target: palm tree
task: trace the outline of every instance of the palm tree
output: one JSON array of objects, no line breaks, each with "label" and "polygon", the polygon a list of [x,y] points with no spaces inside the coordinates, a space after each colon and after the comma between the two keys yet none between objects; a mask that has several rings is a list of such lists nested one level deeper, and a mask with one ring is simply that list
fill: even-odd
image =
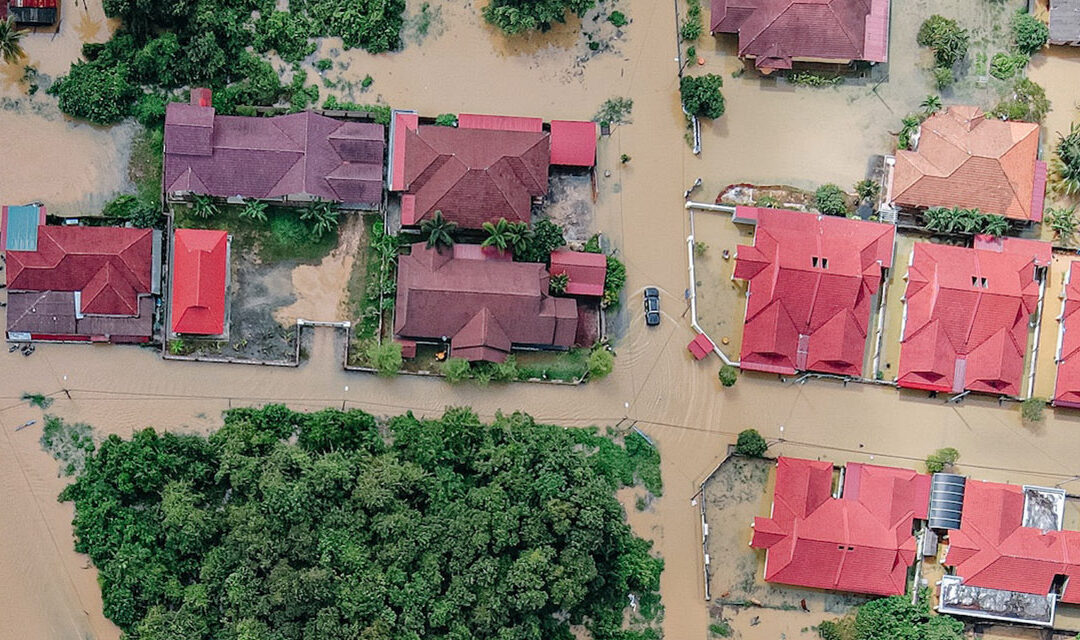
[{"label": "palm tree", "polygon": [[1057,189],[1066,195],[1072,195],[1080,191],[1080,126],[1073,122],[1068,134],[1063,136],[1059,132],[1059,139],[1056,149],[1056,156],[1053,160],[1052,164],[1057,181]]},{"label": "palm tree", "polygon": [[488,233],[488,237],[481,243],[481,247],[495,247],[501,250],[505,250],[511,247],[517,235],[513,226],[504,218],[500,218],[497,223],[484,222],[482,228]]},{"label": "palm tree", "polygon": [[939,111],[942,107],[940,96],[931,95],[927,95],[920,105],[920,107],[925,115],[929,116]]},{"label": "palm tree", "polygon": [[1005,235],[1009,229],[1009,224],[1006,218],[1000,215],[988,215],[984,217],[984,222],[982,231],[987,234],[997,237]]},{"label": "palm tree", "polygon": [[14,64],[24,57],[25,53],[20,44],[20,40],[28,32],[25,30],[17,30],[14,20],[11,16],[5,21],[0,21],[0,59],[9,64]]},{"label": "palm tree", "polygon": [[1064,208],[1052,208],[1047,211],[1046,219],[1050,227],[1061,241],[1067,244],[1071,239],[1077,228],[1078,224],[1075,214],[1075,206]]},{"label": "palm tree", "polygon": [[566,273],[557,273],[550,276],[549,284],[550,292],[556,295],[560,295],[565,293],[569,284],[569,275]]},{"label": "palm tree", "polygon": [[427,238],[427,248],[433,248],[437,249],[441,246],[452,247],[454,243],[454,234],[459,226],[456,222],[447,220],[443,217],[441,210],[436,210],[430,218],[421,221],[420,227],[421,231]]},{"label": "palm tree", "polygon": [[204,195],[194,195],[191,204],[191,211],[193,215],[199,218],[205,219],[213,217],[217,215],[218,211],[211,197]]},{"label": "palm tree", "polygon": [[268,205],[264,202],[253,200],[246,203],[240,213],[241,217],[257,222],[265,222],[267,218],[266,210]]},{"label": "palm tree", "polygon": [[333,230],[337,226],[339,213],[333,203],[324,201],[317,199],[302,209],[300,215],[301,220],[311,221],[312,225],[312,231],[317,239],[321,238],[324,234]]},{"label": "palm tree", "polygon": [[527,250],[530,243],[534,238],[534,233],[527,222],[519,222],[511,223],[511,232],[510,243],[512,251],[514,255],[521,255]]}]

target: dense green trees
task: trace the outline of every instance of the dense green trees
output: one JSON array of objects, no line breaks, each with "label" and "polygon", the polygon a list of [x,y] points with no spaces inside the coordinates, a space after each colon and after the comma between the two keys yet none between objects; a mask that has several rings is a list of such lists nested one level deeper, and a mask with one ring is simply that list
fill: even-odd
[{"label": "dense green trees", "polygon": [[822,640],[963,640],[964,623],[950,616],[933,614],[930,609],[928,590],[922,589],[915,605],[911,601],[911,597],[906,595],[892,596],[871,601],[860,606],[855,614],[839,620],[822,622],[817,629]]},{"label": "dense green trees", "polygon": [[707,74],[700,76],[683,76],[680,80],[680,94],[683,107],[687,113],[696,117],[713,119],[721,117],[725,111],[725,103],[724,98],[720,90],[723,84],[723,78],[716,74]]},{"label": "dense green trees", "polygon": [[131,115],[138,97],[145,91],[169,90],[201,84],[215,89],[215,106],[223,113],[232,113],[236,106],[288,104],[306,106],[312,99],[313,87],[304,88],[303,81],[283,86],[277,73],[261,55],[276,52],[285,62],[296,63],[315,52],[315,36],[341,36],[346,47],[360,47],[376,53],[399,47],[404,0],[293,0],[289,12],[275,11],[271,0],[241,0],[225,3],[208,0],[104,0],[105,15],[121,20],[121,26],[108,43],[84,45],[84,62],[78,62],[54,85],[64,113],[100,124],[111,124]]},{"label": "dense green trees", "polygon": [[742,431],[738,434],[735,449],[736,454],[752,457],[763,457],[769,445],[756,429],[749,428]]},{"label": "dense green trees", "polygon": [[492,0],[483,8],[483,15],[486,21],[510,35],[531,31],[548,31],[555,22],[565,23],[567,12],[573,12],[580,17],[595,5],[595,0]]},{"label": "dense green trees", "polygon": [[624,640],[623,611],[630,593],[656,612],[662,561],[649,555],[650,544],[632,535],[613,492],[639,478],[652,491],[660,491],[657,453],[637,434],[628,435],[625,448],[593,431],[540,425],[524,414],[500,415],[487,425],[468,409],[449,409],[440,420],[420,420],[407,413],[380,426],[369,413],[329,410],[302,415],[274,405],[261,409],[235,409],[227,412],[224,427],[209,437],[137,431],[129,441],[111,435],[88,457],[84,470],[60,497],[75,502],[76,549],[89,555],[99,570],[105,614],[133,640],[288,639],[436,639],[569,640],[571,624],[584,624],[597,640]]},{"label": "dense green trees", "polygon": [[935,14],[931,16],[921,24],[917,37],[918,44],[933,49],[935,64],[933,71],[934,78],[939,90],[952,84],[955,79],[953,69],[956,64],[966,56],[969,46],[970,36],[967,30],[960,28],[955,20]]},{"label": "dense green trees", "polygon": [[533,226],[531,235],[526,240],[520,250],[515,252],[513,259],[524,262],[548,262],[551,252],[562,247],[566,244],[562,227],[552,222],[546,217],[536,222]]},{"label": "dense green trees", "polygon": [[990,114],[996,117],[1011,120],[1034,122],[1041,122],[1050,109],[1050,104],[1043,87],[1025,77],[1019,77],[1014,82],[1011,92],[994,109]]}]

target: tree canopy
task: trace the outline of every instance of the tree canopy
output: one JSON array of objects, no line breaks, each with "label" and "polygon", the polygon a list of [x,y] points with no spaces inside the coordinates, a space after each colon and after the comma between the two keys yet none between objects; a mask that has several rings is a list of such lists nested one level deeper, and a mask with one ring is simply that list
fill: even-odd
[{"label": "tree canopy", "polygon": [[720,90],[723,84],[723,78],[716,74],[706,74],[699,76],[683,76],[680,80],[680,95],[684,109],[691,115],[703,118],[715,119],[721,117],[725,111],[725,100]]},{"label": "tree canopy", "polygon": [[272,404],[262,409],[230,409],[220,430],[209,437],[140,431],[127,440],[112,434],[87,456],[84,469],[60,496],[75,503],[76,550],[89,554],[99,571],[105,613],[132,640],[199,639],[428,639],[571,640],[570,624],[584,624],[597,640],[629,640],[643,635],[623,629],[623,612],[631,592],[656,615],[662,561],[649,553],[651,544],[632,535],[614,491],[639,479],[659,492],[658,456],[639,434],[628,435],[624,447],[595,431],[537,424],[526,414],[499,415],[487,425],[467,408],[448,409],[440,419],[419,419],[408,413],[381,424],[365,412],[328,410],[303,415]]},{"label": "tree canopy", "polygon": [[548,31],[554,22],[565,23],[567,12],[571,11],[580,17],[595,5],[595,0],[492,0],[483,8],[483,15],[486,21],[510,35],[531,31]]}]

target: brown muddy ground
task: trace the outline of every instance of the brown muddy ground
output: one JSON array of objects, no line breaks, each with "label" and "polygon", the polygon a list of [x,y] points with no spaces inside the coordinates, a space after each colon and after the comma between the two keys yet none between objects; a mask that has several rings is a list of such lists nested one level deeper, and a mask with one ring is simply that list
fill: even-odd
[{"label": "brown muddy ground", "polygon": [[[621,0],[618,7],[634,21],[612,48],[580,64],[584,42],[575,23],[529,39],[505,39],[482,24],[473,3],[441,4],[441,27],[400,53],[371,56],[356,51],[339,54],[354,81],[370,72],[376,82],[364,96],[429,113],[473,111],[588,119],[605,99],[617,95],[634,98],[633,124],[619,127],[600,143],[600,171],[594,222],[627,261],[628,283],[618,320],[626,327],[613,376],[578,388],[517,384],[483,388],[405,376],[391,380],[341,371],[337,335],[330,329],[313,330],[310,362],[288,369],[161,361],[154,351],[121,347],[41,346],[30,359],[0,351],[0,532],[0,603],[0,640],[31,638],[118,638],[118,630],[102,617],[95,571],[71,548],[71,506],[54,500],[65,481],[56,476],[57,465],[39,448],[36,429],[12,430],[40,413],[17,401],[23,391],[58,394],[52,413],[93,423],[102,433],[126,434],[148,424],[161,428],[207,431],[220,424],[219,412],[231,406],[280,401],[301,409],[353,405],[380,414],[441,412],[446,405],[472,405],[485,417],[499,410],[523,409],[547,421],[564,425],[613,424],[628,415],[659,444],[666,492],[645,511],[627,513],[636,530],[652,539],[667,563],[662,579],[666,638],[704,639],[710,618],[703,594],[700,518],[692,497],[739,430],[754,425],[769,439],[785,436],[769,453],[912,465],[936,448],[952,445],[961,451],[961,472],[995,480],[1057,484],[1078,473],[1080,414],[1052,411],[1038,433],[1020,428],[1016,409],[975,397],[956,407],[889,390],[817,381],[796,387],[745,375],[733,389],[720,389],[716,358],[694,363],[684,348],[692,336],[682,295],[687,285],[685,189],[699,175],[714,195],[723,185],[746,181],[811,187],[828,179],[846,186],[862,176],[868,154],[890,149],[887,133],[927,92],[926,72],[915,68],[906,82],[900,74],[918,55],[895,43],[892,80],[878,89],[887,101],[846,89],[778,91],[748,78],[727,81],[728,115],[706,128],[705,151],[695,158],[686,147],[676,90],[673,6],[656,0]],[[111,188],[104,176],[86,182],[78,171],[107,167],[121,184],[127,165],[85,158],[73,168],[55,164],[36,149],[21,149],[30,199],[62,182],[58,200],[73,201]],[[778,638],[780,633],[765,633],[784,621],[748,611],[735,616],[735,628],[747,638]],[[103,146],[87,143],[99,130],[61,123],[54,140],[81,154]],[[639,312],[642,286],[660,287],[664,317],[660,327],[647,329]],[[19,112],[0,116],[0,133],[29,136],[39,120]],[[894,41],[920,14],[930,12],[928,0],[920,0],[894,15]],[[735,63],[718,44],[705,68],[729,74]],[[118,155],[123,142],[116,130],[101,132],[109,154]],[[618,164],[621,152],[634,157],[629,165]],[[10,183],[2,182],[0,196],[6,201]]]}]

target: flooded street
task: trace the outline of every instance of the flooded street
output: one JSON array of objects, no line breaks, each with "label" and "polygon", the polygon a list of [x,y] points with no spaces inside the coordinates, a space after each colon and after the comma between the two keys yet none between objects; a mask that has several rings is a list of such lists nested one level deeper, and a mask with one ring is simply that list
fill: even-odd
[{"label": "flooded street", "polygon": [[[65,480],[56,476],[58,466],[38,445],[41,412],[18,400],[23,391],[53,394],[52,414],[92,424],[100,433],[128,434],[141,426],[205,432],[220,425],[220,411],[230,407],[284,401],[295,408],[358,407],[383,416],[411,410],[430,416],[452,405],[471,405],[483,416],[524,409],[543,421],[571,426],[608,425],[627,417],[659,444],[665,493],[644,512],[629,511],[631,522],[666,560],[662,581],[665,637],[677,640],[706,638],[709,617],[703,582],[699,510],[691,501],[738,431],[754,426],[773,444],[769,453],[912,466],[938,447],[951,446],[961,451],[959,470],[986,479],[1055,485],[1078,472],[1080,414],[1048,410],[1046,423],[1034,432],[1021,426],[1017,408],[974,396],[958,406],[893,389],[815,381],[802,385],[782,384],[773,377],[747,374],[730,390],[719,387],[716,357],[695,363],[684,347],[693,336],[686,313],[688,223],[681,194],[697,176],[705,177],[705,197],[726,183],[755,180],[810,186],[831,179],[846,187],[862,176],[868,154],[890,151],[889,129],[926,94],[929,79],[921,68],[877,90],[898,95],[885,106],[865,87],[791,91],[765,88],[754,78],[729,79],[735,64],[718,44],[705,69],[724,73],[729,114],[707,127],[702,157],[690,154],[678,102],[672,5],[652,0],[620,0],[619,7],[632,21],[618,41],[583,65],[577,59],[588,50],[573,23],[532,41],[509,42],[481,23],[474,3],[445,4],[423,43],[386,56],[343,51],[334,60],[349,67],[328,72],[357,83],[351,98],[358,102],[382,101],[426,114],[467,111],[587,119],[611,96],[633,97],[632,124],[617,127],[601,144],[595,223],[627,263],[628,281],[621,311],[608,322],[625,330],[611,377],[576,388],[520,383],[483,387],[405,376],[390,380],[342,371],[338,335],[331,329],[315,329],[310,360],[296,369],[162,361],[156,351],[131,347],[40,345],[32,357],[0,352],[0,538],[0,592],[6,615],[0,617],[0,640],[55,637],[116,639],[120,632],[102,616],[96,574],[71,547],[71,505],[55,502]],[[15,110],[0,111],[0,134],[16,141],[0,175],[0,202],[40,199],[69,207],[121,186],[126,172],[124,129],[100,130]],[[338,283],[308,282],[300,268],[291,275],[296,288],[329,287],[299,298],[290,315],[306,315],[340,303]],[[746,638],[794,637],[800,627],[766,619],[752,631],[744,611],[736,625]],[[660,327],[646,328],[640,312],[642,287],[659,286],[663,319]],[[339,270],[348,279],[350,258],[343,251]],[[360,93],[358,80],[370,73],[372,88]],[[14,428],[33,418],[39,425],[15,433]],[[634,158],[628,165],[617,162],[623,152]],[[908,62],[894,57],[897,75]],[[844,105],[858,106],[849,121]],[[328,40],[320,56],[336,46]]]}]

